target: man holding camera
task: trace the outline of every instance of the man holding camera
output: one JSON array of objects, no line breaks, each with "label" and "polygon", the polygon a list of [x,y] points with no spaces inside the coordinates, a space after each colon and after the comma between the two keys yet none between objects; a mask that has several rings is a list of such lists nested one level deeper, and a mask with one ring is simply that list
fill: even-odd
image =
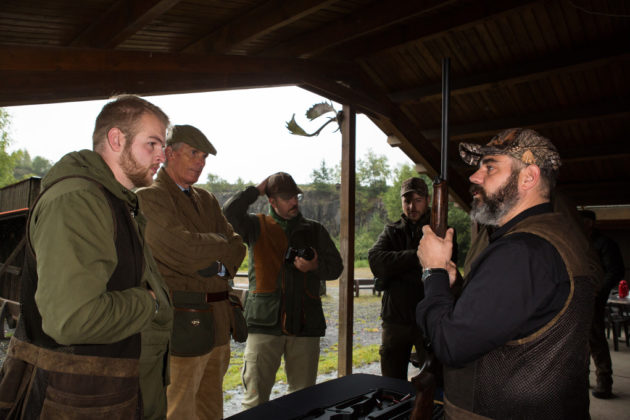
[{"label": "man holding camera", "polygon": [[[249,247],[249,291],[245,305],[245,315],[249,332],[244,356],[243,381],[246,392],[243,405],[246,409],[268,401],[283,355],[290,393],[315,384],[318,366],[320,337],[325,333],[326,325],[319,294],[320,280],[332,280],[338,278],[343,269],[342,259],[327,231],[320,223],[303,217],[299,210],[298,202],[302,192],[288,173],[279,172],[268,177],[257,186],[251,186],[228,200],[223,209],[225,216]],[[271,208],[269,214],[247,214],[247,208],[265,193],[268,197]]]}]

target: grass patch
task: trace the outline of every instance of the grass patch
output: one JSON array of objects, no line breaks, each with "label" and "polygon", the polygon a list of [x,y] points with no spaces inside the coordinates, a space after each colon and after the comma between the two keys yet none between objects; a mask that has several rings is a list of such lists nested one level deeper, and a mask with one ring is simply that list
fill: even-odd
[{"label": "grass patch", "polygon": [[[223,381],[223,391],[234,389],[241,384],[241,372],[243,364],[243,353],[242,352],[234,352],[231,357],[230,365]],[[364,346],[355,346],[353,349],[353,367],[357,368],[364,365],[376,362],[380,360],[378,344]],[[321,350],[318,368],[318,375],[323,374],[327,374],[336,371],[338,367],[338,350],[337,345],[332,346]],[[286,383],[287,379],[284,370],[284,361],[283,361],[276,375],[276,382],[282,383]]]}]

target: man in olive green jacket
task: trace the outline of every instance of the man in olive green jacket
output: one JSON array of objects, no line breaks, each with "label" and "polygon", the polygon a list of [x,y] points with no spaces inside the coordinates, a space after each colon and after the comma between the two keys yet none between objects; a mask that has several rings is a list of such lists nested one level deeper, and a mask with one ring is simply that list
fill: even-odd
[{"label": "man in olive green jacket", "polygon": [[[279,172],[267,178],[256,187],[250,187],[228,200],[224,207],[224,213],[235,229],[246,241],[249,247],[249,291],[245,307],[245,315],[249,332],[244,357],[243,380],[246,391],[242,406],[249,408],[268,400],[283,355],[290,393],[315,384],[317,374],[320,337],[325,334],[326,325],[319,293],[321,280],[334,280],[342,273],[343,265],[341,257],[325,228],[318,222],[304,218],[299,211],[298,200],[302,192],[289,174]],[[247,209],[259,196],[267,193],[271,207],[270,215],[248,214]]]},{"label": "man in olive green jacket", "polygon": [[171,350],[171,383],[167,389],[168,403],[168,420],[221,419],[223,415],[222,382],[230,361],[230,331],[235,329],[234,315],[240,316],[240,309],[232,306],[228,279],[234,277],[245,255],[245,247],[240,236],[236,234],[224,216],[214,195],[201,188],[193,187],[204,167],[209,154],[216,155],[216,150],[201,131],[189,125],[176,125],[167,139],[166,161],[153,185],[138,191],[142,207],[148,219],[147,240],[152,249],[160,271],[171,291],[175,308],[175,317]]},{"label": "man in olive green jacket", "polygon": [[27,234],[27,261],[22,277],[21,316],[0,375],[0,418],[103,418],[104,412],[110,418],[160,419],[165,417],[165,392],[168,376],[166,357],[172,323],[172,310],[167,290],[143,237],[145,222],[136,196],[130,189],[149,184],[164,156],[163,149],[168,118],[159,108],[136,96],[126,95],[108,103],[98,116],[93,136],[94,151],[84,150],[67,154],[49,172],[42,181],[42,191],[30,215]]}]

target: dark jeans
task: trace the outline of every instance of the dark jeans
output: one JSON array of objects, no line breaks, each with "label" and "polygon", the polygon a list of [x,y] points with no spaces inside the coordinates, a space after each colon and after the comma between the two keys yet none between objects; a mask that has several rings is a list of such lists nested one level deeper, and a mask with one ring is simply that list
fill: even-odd
[{"label": "dark jeans", "polygon": [[595,305],[594,314],[589,341],[590,352],[594,362],[596,370],[597,383],[603,386],[612,386],[612,365],[609,347],[605,334],[605,309],[607,294],[602,297],[601,294],[595,299]]},{"label": "dark jeans", "polygon": [[383,376],[401,379],[408,380],[408,367],[411,351],[414,346],[420,362],[424,361],[425,355],[425,350],[423,346],[422,335],[421,331],[416,325],[403,325],[383,322],[382,327],[382,344],[379,351],[381,359],[381,371]]}]

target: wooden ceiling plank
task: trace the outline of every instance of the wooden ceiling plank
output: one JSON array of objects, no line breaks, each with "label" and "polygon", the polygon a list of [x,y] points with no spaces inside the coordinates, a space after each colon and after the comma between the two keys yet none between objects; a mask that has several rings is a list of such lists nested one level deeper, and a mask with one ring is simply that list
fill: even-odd
[{"label": "wooden ceiling plank", "polygon": [[247,41],[259,37],[297,21],[330,5],[338,0],[293,0],[288,2],[284,0],[270,0],[247,12],[243,15],[214,30],[210,33],[186,47],[182,52],[189,53],[228,53],[234,48]]},{"label": "wooden ceiling plank", "polygon": [[303,35],[261,51],[258,55],[273,56],[280,56],[311,57],[328,49],[344,43],[384,29],[388,27],[424,14],[436,8],[443,7],[455,2],[457,0],[423,0],[420,7],[417,0],[398,0],[393,7],[391,0],[380,0],[361,8],[356,12],[324,26],[326,28],[318,28]]},{"label": "wooden ceiling plank", "polygon": [[[512,85],[542,78],[546,78],[568,70],[576,71],[587,68],[600,65],[617,60],[628,60],[630,56],[627,46],[623,40],[618,38],[607,41],[604,48],[600,45],[593,47],[578,50],[566,51],[560,54],[556,53],[541,60],[515,64],[513,67],[485,74],[472,75],[465,78],[452,78],[452,96],[480,91],[492,87]],[[390,99],[397,103],[413,102],[418,101],[424,102],[436,100],[441,94],[441,84],[436,83],[417,88],[404,90],[389,94]]]},{"label": "wooden ceiling plank", "polygon": [[507,0],[499,1],[485,0],[466,3],[460,8],[449,13],[427,19],[421,16],[404,23],[368,36],[363,36],[353,42],[347,42],[333,50],[322,52],[328,57],[343,57],[350,59],[376,54],[394,48],[398,48],[408,43],[424,41],[430,39],[443,36],[448,31],[464,29],[478,24],[485,21],[489,21],[501,14],[512,12],[516,9],[528,6],[537,0]]},{"label": "wooden ceiling plank", "polygon": [[[613,118],[630,113],[630,102],[621,103],[610,101],[606,101],[590,106],[584,105],[527,115],[521,115],[489,121],[485,120],[473,123],[453,126],[449,129],[451,140],[460,140],[476,136],[487,136],[495,134],[499,131],[513,127],[525,127],[538,128],[551,125],[566,124],[575,121],[596,119]],[[430,140],[439,138],[440,128],[434,128],[426,130],[421,130],[423,136]]]},{"label": "wooden ceiling plank", "polygon": [[107,13],[103,14],[100,18],[92,23],[76,38],[70,44],[70,46],[77,47],[110,48],[114,48],[181,1],[182,0],[130,0],[128,1],[119,1],[114,4]]}]

